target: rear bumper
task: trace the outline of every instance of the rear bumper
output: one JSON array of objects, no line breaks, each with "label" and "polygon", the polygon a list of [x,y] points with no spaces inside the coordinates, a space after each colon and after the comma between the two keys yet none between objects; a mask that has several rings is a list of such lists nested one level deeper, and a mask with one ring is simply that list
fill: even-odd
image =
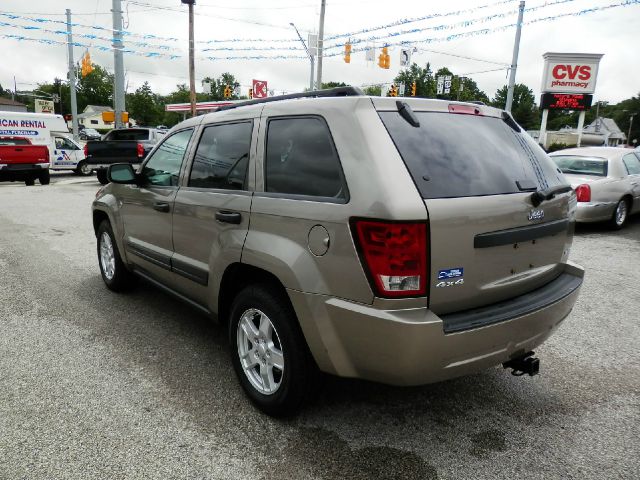
[{"label": "rear bumper", "polygon": [[535,310],[490,325],[445,334],[443,320],[426,308],[386,310],[331,297],[288,291],[312,353],[321,370],[341,376],[359,378],[396,385],[416,385],[435,382],[475,372],[499,364],[533,349],[545,341],[572,310],[578,295],[584,270],[577,265],[567,264],[564,272],[580,279],[577,285],[563,297]]},{"label": "rear bumper", "polygon": [[617,202],[577,202],[576,217],[576,221],[583,223],[596,222],[609,220],[612,216]]},{"label": "rear bumper", "polygon": [[49,163],[43,163],[41,164],[0,164],[0,180],[22,180],[26,178],[37,177],[41,172],[49,170]]}]

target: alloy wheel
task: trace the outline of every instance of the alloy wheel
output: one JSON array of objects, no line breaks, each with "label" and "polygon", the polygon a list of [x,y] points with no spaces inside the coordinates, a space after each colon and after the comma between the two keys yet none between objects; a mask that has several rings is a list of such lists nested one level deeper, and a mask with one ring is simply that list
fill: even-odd
[{"label": "alloy wheel", "polygon": [[282,383],[285,365],[281,342],[273,324],[265,313],[257,309],[252,308],[245,311],[241,316],[237,328],[237,348],[241,366],[251,385],[260,393],[266,395],[271,395],[277,392]]}]

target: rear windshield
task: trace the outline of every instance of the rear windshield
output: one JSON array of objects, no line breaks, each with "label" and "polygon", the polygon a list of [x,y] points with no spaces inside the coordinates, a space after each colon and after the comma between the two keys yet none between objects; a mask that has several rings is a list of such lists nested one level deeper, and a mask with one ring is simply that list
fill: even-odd
[{"label": "rear windshield", "polygon": [[606,159],[597,157],[574,156],[566,155],[551,157],[563,173],[569,174],[588,175],[606,177],[608,172],[608,163]]},{"label": "rear windshield", "polygon": [[434,112],[415,112],[421,127],[414,127],[404,120],[397,111],[378,112],[424,199],[478,196],[517,193],[523,190],[518,187],[543,189],[553,186],[567,183],[555,165],[528,134],[516,132],[499,118],[470,115]]},{"label": "rear windshield", "polygon": [[149,140],[149,130],[142,130],[124,129],[120,130],[113,131],[109,133],[108,140],[117,140],[140,141]]}]

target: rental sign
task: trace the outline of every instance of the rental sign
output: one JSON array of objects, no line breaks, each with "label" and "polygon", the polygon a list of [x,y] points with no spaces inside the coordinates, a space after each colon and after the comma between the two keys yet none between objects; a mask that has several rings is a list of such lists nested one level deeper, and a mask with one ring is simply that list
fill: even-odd
[{"label": "rental sign", "polygon": [[590,94],[594,93],[600,59],[602,58],[603,54],[559,53],[545,53],[543,57],[545,61],[542,88],[542,92],[556,92],[567,93]]}]

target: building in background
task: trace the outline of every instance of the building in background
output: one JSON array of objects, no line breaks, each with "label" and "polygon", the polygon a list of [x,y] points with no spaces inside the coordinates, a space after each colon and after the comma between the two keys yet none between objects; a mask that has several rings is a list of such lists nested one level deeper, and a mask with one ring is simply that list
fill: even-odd
[{"label": "building in background", "polygon": [[27,112],[27,106],[19,102],[8,98],[0,97],[0,111],[23,112]]},{"label": "building in background", "polygon": [[[626,143],[626,137],[625,133],[621,131],[614,120],[610,118],[599,117],[583,129],[581,146],[624,146]],[[546,140],[543,146],[547,151],[562,148],[576,147],[578,139],[578,133],[577,129],[569,126],[566,126],[558,131],[546,131]],[[535,130],[527,131],[535,140],[539,142],[540,131]]]}]

